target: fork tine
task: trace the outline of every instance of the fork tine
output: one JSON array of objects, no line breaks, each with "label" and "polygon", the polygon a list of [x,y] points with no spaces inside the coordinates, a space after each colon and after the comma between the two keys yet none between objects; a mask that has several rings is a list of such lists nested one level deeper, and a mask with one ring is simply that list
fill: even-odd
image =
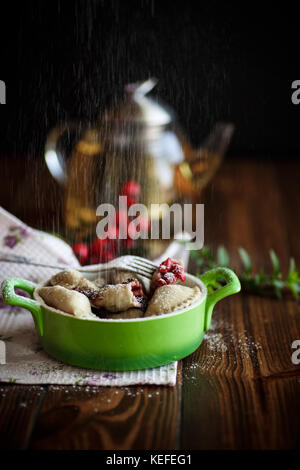
[{"label": "fork tine", "polygon": [[129,265],[134,268],[142,271],[147,273],[152,276],[153,272],[154,274],[155,269],[151,267],[147,267],[143,265],[141,265],[137,263],[133,263]]},{"label": "fork tine", "polygon": [[137,266],[141,268],[147,270],[145,271],[149,271],[153,272],[156,269],[158,268],[152,266],[148,266],[145,264],[140,263],[136,261],[132,261],[131,265],[133,266]]},{"label": "fork tine", "polygon": [[152,272],[146,271],[141,268],[137,267],[134,267],[135,272],[139,273],[149,278],[149,279],[152,278],[153,274]]},{"label": "fork tine", "polygon": [[137,270],[136,268],[134,272],[137,274],[147,278],[151,280],[152,278],[152,273],[143,271],[142,270],[138,268]]},{"label": "fork tine", "polygon": [[140,263],[144,264],[148,266],[153,266],[155,268],[159,267],[151,261],[147,259],[143,258],[140,256],[132,256],[132,258],[134,261],[138,261]]},{"label": "fork tine", "polygon": [[152,262],[143,258],[139,257],[133,257],[133,261],[140,264],[145,266],[148,267],[152,267],[156,269],[158,268],[158,266]]}]

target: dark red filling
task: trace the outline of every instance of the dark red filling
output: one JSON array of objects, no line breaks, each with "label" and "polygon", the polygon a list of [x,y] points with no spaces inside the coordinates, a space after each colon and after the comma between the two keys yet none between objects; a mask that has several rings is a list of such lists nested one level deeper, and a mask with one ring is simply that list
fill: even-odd
[{"label": "dark red filling", "polygon": [[131,289],[133,294],[136,298],[137,300],[140,304],[140,308],[144,311],[146,310],[148,302],[148,300],[144,292],[143,291],[142,285],[135,279],[128,279],[122,283],[125,284],[132,282]]},{"label": "dark red filling", "polygon": [[145,296],[144,291],[143,293],[142,285],[136,280],[132,280],[131,283],[132,281],[131,289],[135,297],[140,297]]},{"label": "dark red filling", "polygon": [[159,267],[156,274],[155,284],[157,288],[158,287],[175,283],[180,279],[183,283],[185,280],[185,274],[183,266],[178,262],[168,257]]}]

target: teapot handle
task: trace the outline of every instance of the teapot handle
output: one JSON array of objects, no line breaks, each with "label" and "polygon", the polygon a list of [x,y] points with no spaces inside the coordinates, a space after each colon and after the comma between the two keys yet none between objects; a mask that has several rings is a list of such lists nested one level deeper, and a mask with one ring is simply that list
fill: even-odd
[{"label": "teapot handle", "polygon": [[56,181],[62,185],[64,185],[67,179],[67,171],[66,158],[62,152],[58,147],[57,143],[61,136],[66,133],[70,133],[71,130],[79,130],[79,125],[75,123],[71,122],[67,122],[52,129],[49,133],[46,141],[45,148],[45,160],[48,168],[50,172]]}]

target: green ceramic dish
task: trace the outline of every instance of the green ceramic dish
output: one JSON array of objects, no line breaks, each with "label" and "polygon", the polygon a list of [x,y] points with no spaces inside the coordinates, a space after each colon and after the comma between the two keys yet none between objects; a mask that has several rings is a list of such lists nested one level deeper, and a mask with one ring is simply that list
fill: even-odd
[{"label": "green ceramic dish", "polygon": [[[191,286],[198,285],[202,292],[202,298],[195,304],[189,308],[160,316],[137,319],[115,320],[108,319],[90,320],[76,318],[67,314],[60,313],[56,310],[44,304],[36,291],[38,286],[29,281],[14,278],[8,279],[2,284],[2,295],[5,303],[26,308],[32,313],[36,329],[38,333],[41,345],[48,354],[59,360],[69,364],[92,369],[122,371],[149,368],[163,365],[184,358],[198,348],[206,331],[210,325],[213,308],[217,301],[240,290],[240,283],[238,277],[230,270],[226,268],[217,268],[207,272],[199,279],[187,273],[185,285]],[[206,288],[207,283],[222,276],[226,281],[226,285],[208,295]],[[14,292],[16,287],[24,290],[30,294],[32,299],[19,296]]]}]

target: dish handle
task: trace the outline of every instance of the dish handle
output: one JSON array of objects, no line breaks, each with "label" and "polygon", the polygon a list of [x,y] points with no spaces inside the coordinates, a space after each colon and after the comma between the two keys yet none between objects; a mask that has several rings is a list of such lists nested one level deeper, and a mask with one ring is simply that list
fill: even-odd
[{"label": "dish handle", "polygon": [[41,308],[39,304],[35,300],[19,295],[15,293],[15,288],[19,288],[29,293],[33,298],[33,293],[37,285],[29,281],[16,278],[9,278],[2,283],[2,294],[3,300],[6,304],[11,305],[22,307],[28,310],[32,313],[36,328],[41,337],[43,334],[43,320]]},{"label": "dish handle", "polygon": [[241,290],[241,287],[239,279],[235,273],[228,268],[222,267],[218,267],[206,272],[200,276],[200,279],[206,286],[213,281],[215,281],[220,278],[225,279],[226,283],[225,285],[221,287],[207,295],[205,311],[205,319],[204,330],[206,331],[209,329],[211,321],[214,305],[220,300]]}]

